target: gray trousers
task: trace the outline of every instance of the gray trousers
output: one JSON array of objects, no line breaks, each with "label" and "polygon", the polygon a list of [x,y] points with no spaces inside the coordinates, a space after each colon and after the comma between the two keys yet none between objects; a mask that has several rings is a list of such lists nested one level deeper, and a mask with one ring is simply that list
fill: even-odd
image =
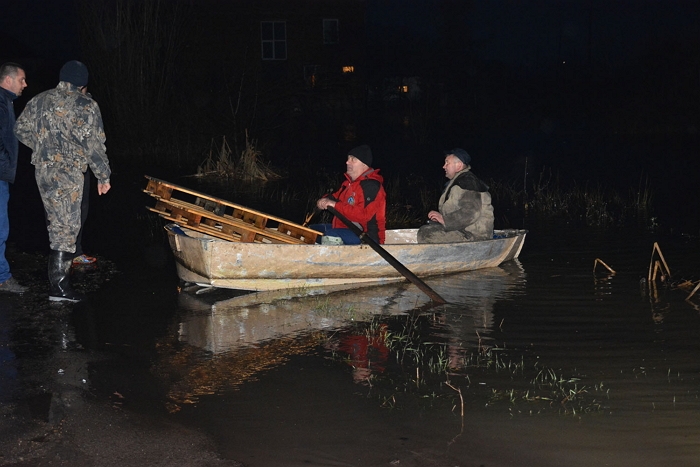
[{"label": "gray trousers", "polygon": [[471,233],[462,231],[446,231],[444,226],[436,222],[423,225],[418,229],[417,236],[418,243],[455,243],[473,241],[474,237]]}]

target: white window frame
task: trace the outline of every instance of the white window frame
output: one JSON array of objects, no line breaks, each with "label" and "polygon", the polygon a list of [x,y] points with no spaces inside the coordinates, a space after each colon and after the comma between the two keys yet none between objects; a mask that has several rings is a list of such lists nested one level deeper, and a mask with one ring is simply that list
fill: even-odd
[{"label": "white window frame", "polygon": [[[261,21],[261,52],[262,60],[287,60],[287,44],[286,21]],[[265,25],[271,25],[271,37],[266,37]],[[279,30],[280,26],[283,27],[281,31]]]}]

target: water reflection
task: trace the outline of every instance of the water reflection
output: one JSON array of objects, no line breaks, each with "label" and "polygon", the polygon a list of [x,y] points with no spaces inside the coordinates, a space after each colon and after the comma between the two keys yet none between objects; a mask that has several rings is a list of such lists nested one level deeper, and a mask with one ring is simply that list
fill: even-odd
[{"label": "water reflection", "polygon": [[[268,292],[216,299],[184,293],[179,296],[180,315],[176,335],[170,343],[162,346],[159,370],[169,375],[178,375],[167,396],[173,403],[170,410],[177,410],[180,404],[195,401],[200,396],[235,388],[260,372],[282,364],[292,355],[310,352],[318,347],[346,353],[353,367],[356,381],[366,381],[373,370],[381,372],[388,352],[381,334],[386,332],[386,326],[380,324],[373,335],[355,332],[351,324],[370,321],[374,317],[391,317],[430,308],[428,296],[409,283],[310,294],[306,291]],[[502,266],[426,280],[427,284],[448,301],[448,305],[431,309],[437,322],[436,337],[447,340],[457,359],[461,350],[488,339],[494,325],[494,307],[497,302],[524,290],[525,274],[520,262],[512,261]]]},{"label": "water reflection", "polygon": [[[269,292],[245,295],[209,303],[205,298],[183,293],[179,298],[179,305],[184,311],[179,326],[179,340],[216,354],[259,345],[272,339],[290,338],[314,331],[338,329],[351,321],[369,320],[373,315],[399,314],[430,305],[428,297],[412,285],[402,284],[350,289],[331,293],[287,292]],[[522,290],[525,275],[520,262],[512,261],[502,266],[432,279],[426,282],[449,302],[443,315],[447,333],[460,336],[466,342],[474,343],[476,338],[487,335],[493,327],[493,306],[510,291]]]}]

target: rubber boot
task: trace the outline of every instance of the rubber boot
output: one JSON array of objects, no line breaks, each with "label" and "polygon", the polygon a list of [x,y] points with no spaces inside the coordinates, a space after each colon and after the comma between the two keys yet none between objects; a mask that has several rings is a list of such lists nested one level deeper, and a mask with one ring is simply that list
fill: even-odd
[{"label": "rubber boot", "polygon": [[70,270],[73,254],[68,252],[52,250],[49,257],[48,274],[50,286],[49,297],[49,301],[63,301],[78,302],[85,298],[82,294],[73,290],[70,284]]}]

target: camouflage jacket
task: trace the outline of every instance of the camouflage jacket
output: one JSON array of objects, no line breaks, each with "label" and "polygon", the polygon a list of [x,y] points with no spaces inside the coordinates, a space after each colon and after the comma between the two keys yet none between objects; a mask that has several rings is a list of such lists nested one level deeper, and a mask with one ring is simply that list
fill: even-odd
[{"label": "camouflage jacket", "polygon": [[31,161],[34,166],[45,165],[57,167],[76,167],[85,172],[89,166],[100,183],[109,183],[111,171],[106,153],[104,130],[99,106],[92,98],[84,94],[74,85],[67,82],[59,82],[56,88],[43,92],[30,100],[17,120],[15,127],[15,134],[20,141],[33,150]]},{"label": "camouflage jacket", "polygon": [[439,211],[443,215],[445,231],[458,230],[471,233],[474,239],[479,240],[493,238],[494,216],[490,193],[488,191],[488,186],[477,177],[467,168],[457,173],[447,184],[439,201]]}]

